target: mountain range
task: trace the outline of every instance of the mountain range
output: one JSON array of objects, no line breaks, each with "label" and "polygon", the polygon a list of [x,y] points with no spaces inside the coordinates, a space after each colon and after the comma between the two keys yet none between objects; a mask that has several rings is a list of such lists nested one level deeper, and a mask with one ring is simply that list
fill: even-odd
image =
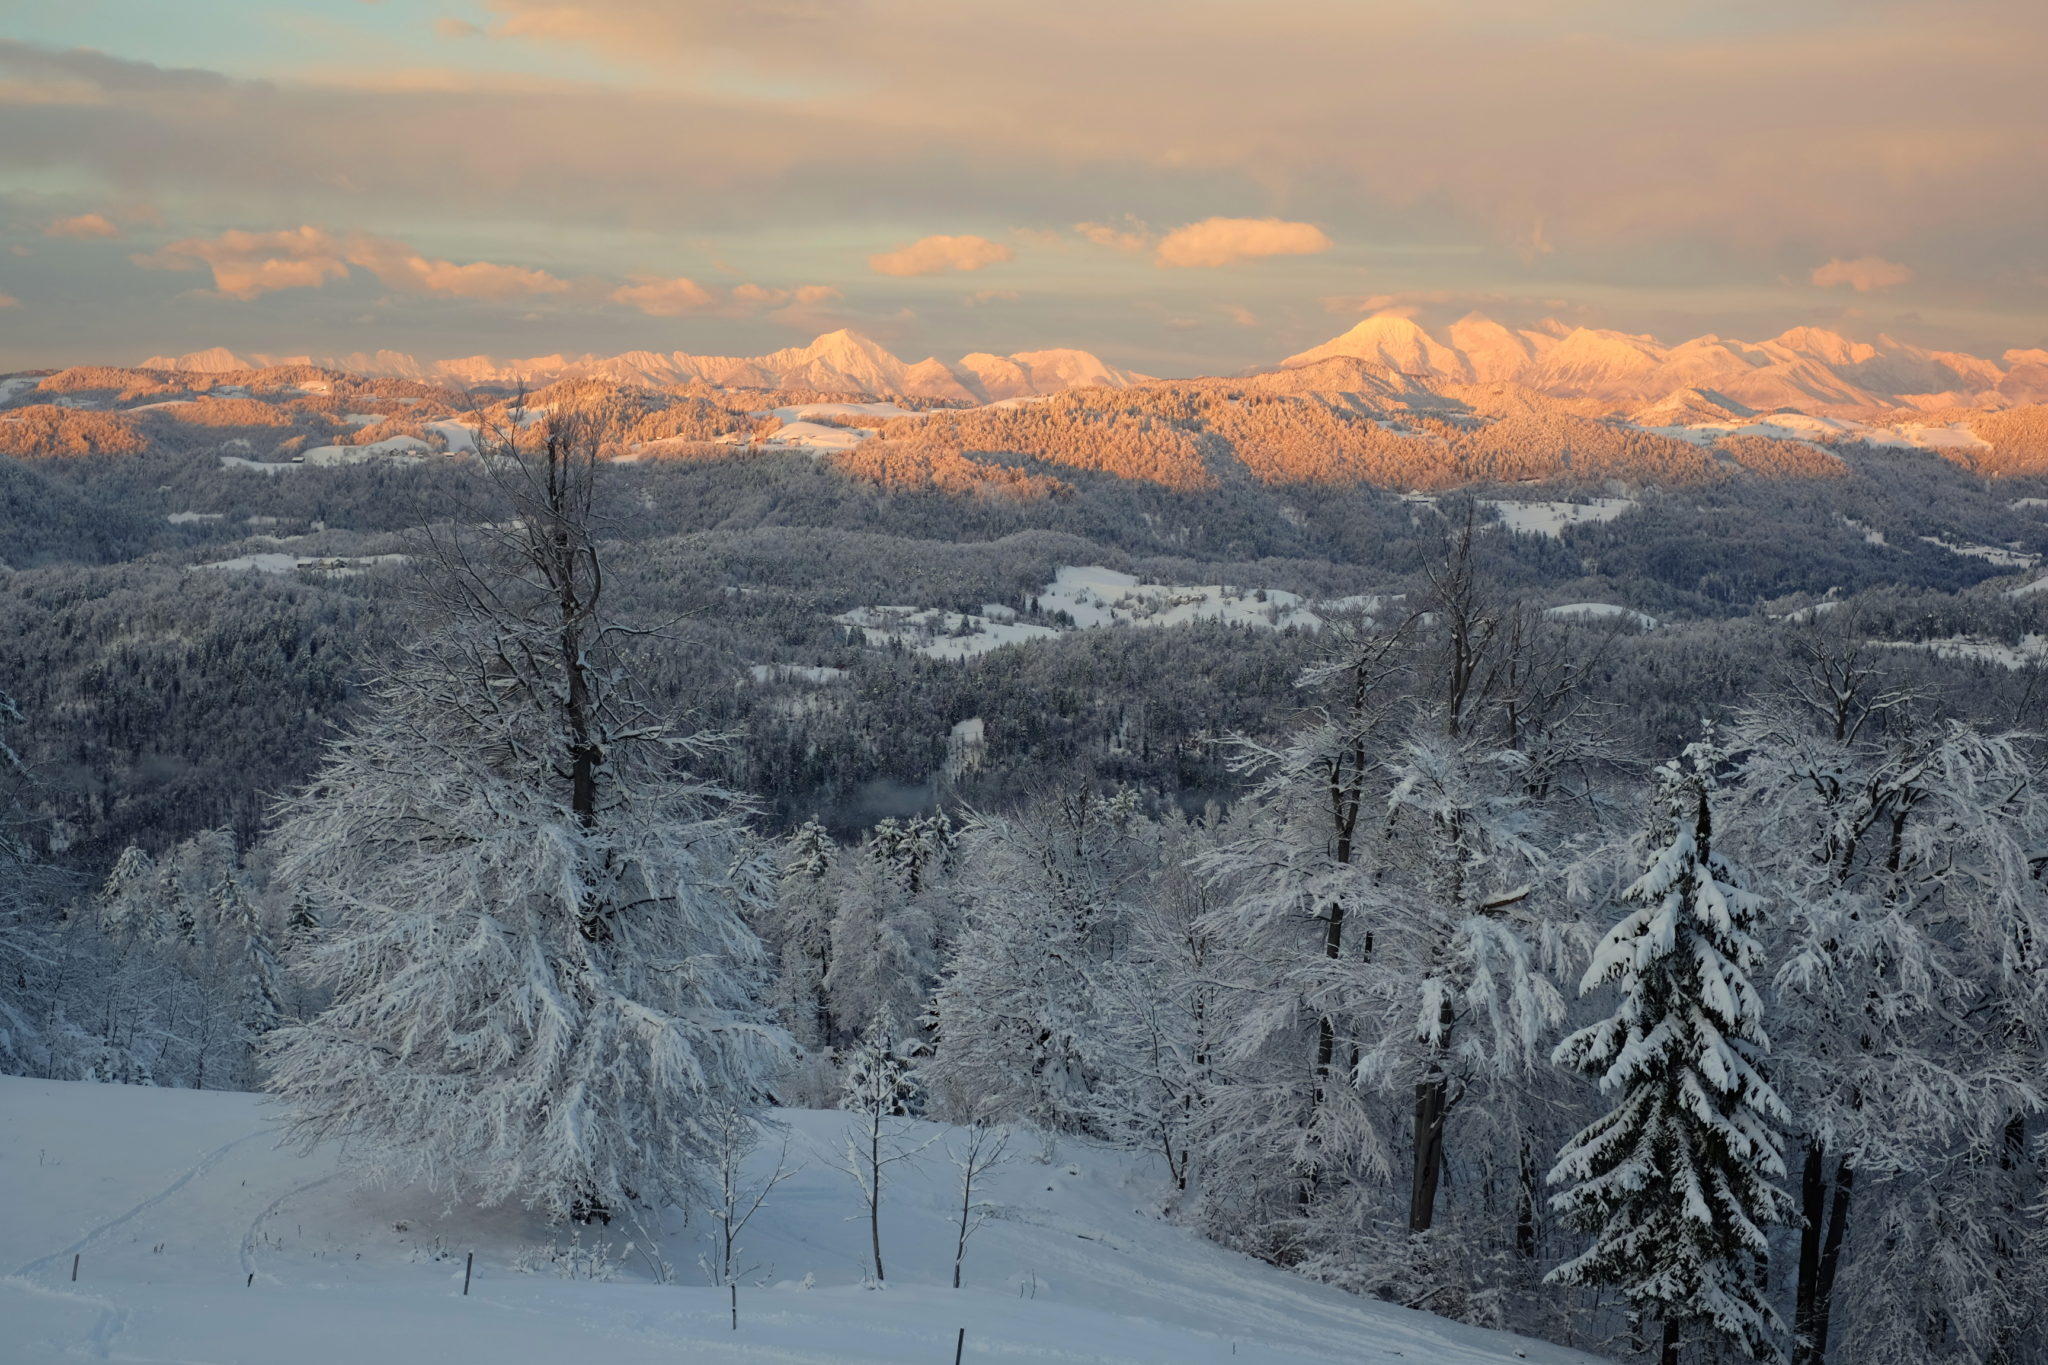
[{"label": "mountain range", "polygon": [[1457,383],[1514,383],[1553,397],[1597,400],[1624,408],[1660,403],[1680,414],[1687,405],[1765,411],[1787,408],[1813,413],[1851,413],[1900,408],[1998,407],[2048,401],[2048,349],[2007,350],[2001,362],[1960,352],[1931,351],[1882,334],[1875,343],[1854,341],[1821,327],[1797,327],[1762,343],[1705,335],[1671,346],[1651,337],[1546,321],[1528,329],[1511,329],[1476,311],[1453,323],[1439,339],[1403,313],[1385,312],[1367,318],[1336,338],[1282,361],[1282,368],[1297,369],[1338,357],[1362,359],[1411,376]]},{"label": "mountain range", "polygon": [[910,396],[978,403],[1051,394],[1078,387],[1127,387],[1151,378],[1108,365],[1086,350],[1055,349],[1000,356],[977,351],[949,364],[934,357],[908,364],[871,339],[844,329],[821,335],[807,345],[753,357],[700,356],[684,352],[633,351],[609,357],[552,355],[525,359],[501,359],[482,355],[424,363],[405,353],[385,350],[329,357],[252,355],[246,358],[220,347],[176,357],[150,357],[141,368],[217,373],[279,364],[313,364],[354,374],[426,380],[462,386],[519,383],[543,384],[566,378],[591,377],[629,383],[665,385],[701,382],[721,387],[807,390],[875,396]]},{"label": "mountain range", "polygon": [[[1338,337],[1248,375],[1310,369],[1330,360],[1361,360],[1397,376],[1455,384],[1513,384],[1556,398],[1583,400],[1655,427],[1786,408],[1808,413],[1854,414],[1899,409],[1995,408],[2048,401],[2048,349],[2007,350],[1999,361],[1955,351],[1929,350],[1882,334],[1873,344],[1807,325],[1757,343],[1708,334],[1673,345],[1652,337],[1547,321],[1513,329],[1475,311],[1434,335],[1405,314],[1385,311],[1366,318]],[[1125,388],[1152,377],[1112,366],[1086,350],[1062,349],[905,362],[875,340],[841,329],[800,346],[751,357],[702,356],[680,351],[504,359],[482,355],[428,362],[394,350],[336,356],[241,356],[222,348],[143,361],[143,368],[217,373],[273,364],[315,364],[360,375],[401,377],[458,385],[542,384],[576,376],[661,386],[697,382],[723,387],[808,390],[878,397],[905,396],[973,403],[1042,396],[1082,387]]]}]

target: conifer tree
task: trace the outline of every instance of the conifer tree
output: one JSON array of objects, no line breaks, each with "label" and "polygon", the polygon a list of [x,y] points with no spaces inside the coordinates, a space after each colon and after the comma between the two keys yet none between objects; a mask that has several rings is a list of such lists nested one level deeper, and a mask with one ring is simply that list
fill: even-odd
[{"label": "conifer tree", "polygon": [[1676,1365],[1681,1331],[1695,1325],[1732,1342],[1750,1359],[1776,1361],[1779,1324],[1762,1287],[1768,1227],[1789,1215],[1781,1126],[1790,1120],[1764,1071],[1763,1004],[1750,979],[1762,960],[1752,929],[1764,900],[1743,888],[1714,841],[1715,772],[1726,758],[1709,731],[1657,774],[1666,822],[1642,875],[1622,894],[1631,909],[1598,946],[1582,983],[1582,993],[1613,983],[1622,995],[1613,1015],[1564,1039],[1553,1055],[1558,1064],[1597,1078],[1614,1107],[1566,1143],[1548,1179],[1567,1188],[1552,1201],[1568,1223],[1595,1234],[1592,1247],[1551,1273],[1554,1283],[1616,1286],[1637,1313],[1662,1319],[1662,1365]]}]

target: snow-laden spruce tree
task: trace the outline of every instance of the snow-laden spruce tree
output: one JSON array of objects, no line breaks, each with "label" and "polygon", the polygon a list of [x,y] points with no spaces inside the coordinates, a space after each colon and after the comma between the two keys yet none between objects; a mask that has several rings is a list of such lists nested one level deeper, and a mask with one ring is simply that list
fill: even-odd
[{"label": "snow-laden spruce tree", "polygon": [[1642,875],[1622,894],[1630,912],[1599,943],[1581,985],[1584,993],[1615,984],[1621,995],[1614,1015],[1567,1037],[1554,1051],[1556,1063],[1596,1078],[1613,1106],[1565,1145],[1548,1179],[1567,1188],[1552,1201],[1567,1222],[1595,1235],[1592,1246],[1551,1273],[1555,1283],[1615,1286],[1636,1313],[1662,1319],[1661,1365],[1676,1365],[1682,1331],[1697,1327],[1729,1341],[1749,1359],[1777,1361],[1780,1324],[1766,1297],[1767,1229],[1788,1216],[1792,1202],[1777,1183],[1785,1174],[1782,1127],[1790,1119],[1765,1073],[1764,1004],[1750,977],[1763,964],[1753,928],[1764,899],[1740,886],[1728,860],[1715,848],[1714,775],[1727,759],[1710,730],[1657,773],[1665,822]]},{"label": "snow-laden spruce tree", "polygon": [[722,1108],[756,1109],[787,1038],[758,1008],[765,956],[743,913],[767,882],[741,797],[687,769],[709,740],[677,733],[634,701],[629,673],[613,647],[623,632],[600,616],[604,579],[592,502],[602,471],[589,444],[550,430],[528,449],[508,437],[491,443],[481,465],[499,504],[476,529],[436,535],[421,578],[435,615],[424,635],[381,672],[366,715],[334,744],[315,779],[281,808],[276,877],[308,900],[322,927],[302,964],[333,1001],[313,1020],[273,1032],[266,1056],[298,1141],[338,1140],[347,1159],[383,1178],[423,1178],[488,1203],[514,1199],[556,1218],[601,1218],[632,1201],[690,1197],[714,1150]]}]

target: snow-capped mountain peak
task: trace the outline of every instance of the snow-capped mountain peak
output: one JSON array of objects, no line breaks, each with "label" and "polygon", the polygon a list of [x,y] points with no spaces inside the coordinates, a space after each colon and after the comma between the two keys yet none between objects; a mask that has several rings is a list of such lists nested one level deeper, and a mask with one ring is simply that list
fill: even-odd
[{"label": "snow-capped mountain peak", "polygon": [[1554,397],[1599,400],[1634,409],[1693,391],[1711,398],[1679,398],[1676,410],[1706,403],[1759,412],[1784,407],[1813,412],[1860,412],[1899,407],[1993,406],[2038,400],[2048,392],[2048,352],[2007,352],[2004,364],[1965,353],[1931,351],[1882,334],[1874,343],[1856,341],[1823,327],[1797,326],[1767,341],[1749,342],[1707,334],[1670,346],[1651,336],[1546,321],[1530,329],[1513,330],[1476,311],[1452,323],[1441,341],[1404,312],[1390,310],[1366,318],[1336,338],[1282,361],[1283,369],[1302,369],[1339,356],[1362,359],[1405,374],[1445,382],[1512,382]]}]

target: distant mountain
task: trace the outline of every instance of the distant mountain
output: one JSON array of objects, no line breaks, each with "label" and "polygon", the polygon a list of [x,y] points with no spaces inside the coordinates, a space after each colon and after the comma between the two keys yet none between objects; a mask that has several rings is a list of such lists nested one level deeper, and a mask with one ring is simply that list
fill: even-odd
[{"label": "distant mountain", "polygon": [[1787,407],[1808,412],[1864,412],[1894,408],[2003,407],[2048,399],[2048,350],[2007,351],[2003,363],[1959,352],[1932,351],[1886,336],[1865,344],[1818,327],[1797,327],[1767,341],[1749,342],[1707,335],[1669,346],[1653,337],[1548,322],[1514,331],[1477,312],[1454,322],[1441,340],[1400,312],[1370,316],[1336,338],[1282,361],[1282,369],[1308,368],[1341,356],[1364,360],[1413,376],[1457,383],[1515,383],[1553,397],[1596,400],[1637,409],[1692,392],[1710,396],[1709,405],[1763,411]]},{"label": "distant mountain", "polygon": [[633,351],[609,357],[552,355],[525,359],[504,359],[483,355],[423,363],[405,352],[381,351],[328,357],[252,355],[246,359],[220,347],[176,357],[156,356],[142,362],[142,368],[213,373],[277,364],[313,364],[358,375],[395,377],[463,385],[543,384],[566,378],[589,377],[661,385],[698,381],[723,387],[798,389],[873,396],[912,396],[975,402],[1048,395],[1079,387],[1127,387],[1150,377],[1112,367],[1085,350],[1055,349],[999,356],[977,351],[949,364],[934,357],[907,364],[871,338],[843,329],[820,336],[807,345],[753,357],[700,356],[684,352]]}]

